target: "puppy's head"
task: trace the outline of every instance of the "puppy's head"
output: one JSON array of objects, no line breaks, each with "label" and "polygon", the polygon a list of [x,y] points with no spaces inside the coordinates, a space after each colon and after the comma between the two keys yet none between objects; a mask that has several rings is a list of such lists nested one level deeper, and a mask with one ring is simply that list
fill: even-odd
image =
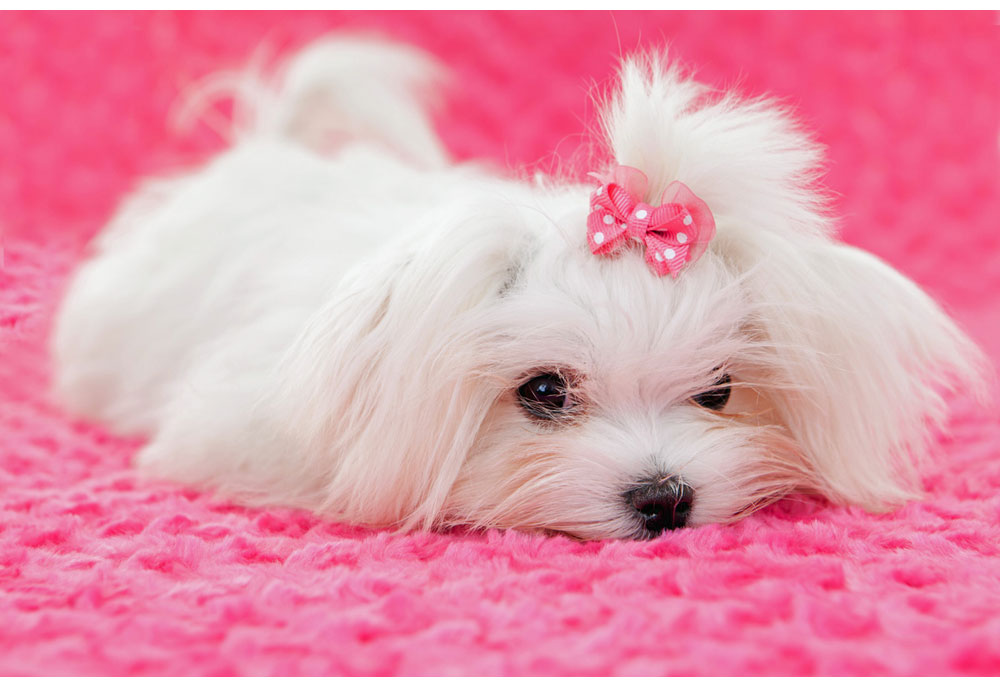
[{"label": "puppy's head", "polygon": [[590,186],[467,183],[455,172],[454,201],[417,221],[419,241],[387,251],[381,263],[356,273],[347,291],[315,324],[289,362],[289,399],[294,399],[296,420],[313,451],[331,458],[326,508],[348,519],[375,524],[463,524],[561,531],[585,538],[653,536],[669,528],[730,520],[795,489],[819,492],[833,500],[878,510],[913,494],[911,464],[924,448],[929,428],[943,419],[942,389],[949,385],[977,385],[980,355],[941,310],[911,282],[868,254],[836,242],[813,188],[817,149],[773,105],[714,96],[656,60],[628,62],[604,116],[613,161],[640,169],[649,177],[648,202],[654,202],[671,182],[679,179],[707,203],[715,218],[716,234],[705,253],[673,279],[650,272],[639,249],[595,257],[586,244]]}]

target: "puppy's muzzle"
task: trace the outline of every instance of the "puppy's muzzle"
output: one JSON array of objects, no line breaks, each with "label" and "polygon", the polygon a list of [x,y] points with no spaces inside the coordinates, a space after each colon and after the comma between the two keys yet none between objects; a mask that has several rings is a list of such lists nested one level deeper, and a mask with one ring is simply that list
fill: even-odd
[{"label": "puppy's muzzle", "polygon": [[656,536],[665,530],[683,527],[687,523],[694,500],[694,490],[676,477],[659,477],[643,483],[624,494],[625,502],[635,513],[645,533],[649,536]]}]

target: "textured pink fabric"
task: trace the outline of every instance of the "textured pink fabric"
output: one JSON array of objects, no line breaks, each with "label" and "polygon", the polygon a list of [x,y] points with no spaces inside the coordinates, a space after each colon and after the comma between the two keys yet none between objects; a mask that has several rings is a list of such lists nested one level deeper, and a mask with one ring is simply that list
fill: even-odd
[{"label": "textured pink fabric", "polygon": [[783,97],[830,150],[829,183],[847,240],[881,255],[941,299],[996,360],[1000,359],[1000,195],[998,188],[998,31],[994,14],[613,14],[0,14],[0,222],[8,231],[0,285],[0,673],[253,674],[376,673],[1000,674],[1000,429],[995,410],[979,410],[959,394],[950,438],[941,436],[924,474],[928,497],[891,514],[873,515],[808,499],[783,502],[736,525],[674,532],[650,542],[585,543],[516,533],[395,535],[329,524],[299,512],[238,508],[174,486],[141,484],[127,465],[136,445],[67,418],[46,400],[46,331],[66,275],[123,194],[144,174],[176,169],[219,148],[219,139],[207,125],[182,135],[169,132],[168,116],[179,92],[213,69],[243,65],[262,43],[267,55],[280,54],[332,28],[373,30],[426,47],[455,69],[457,87],[440,119],[448,146],[459,158],[483,158],[518,169],[570,163],[594,114],[585,97],[588,85],[608,79],[619,50],[666,43],[708,83]]}]

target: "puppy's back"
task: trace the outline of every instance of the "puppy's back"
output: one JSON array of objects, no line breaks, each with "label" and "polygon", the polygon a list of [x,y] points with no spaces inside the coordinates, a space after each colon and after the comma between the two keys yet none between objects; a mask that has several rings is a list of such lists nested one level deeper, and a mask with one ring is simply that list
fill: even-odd
[{"label": "puppy's back", "polygon": [[265,364],[274,359],[350,267],[385,240],[412,209],[384,202],[399,189],[413,189],[420,179],[419,169],[441,166],[446,158],[420,103],[439,73],[431,60],[412,48],[357,37],[320,40],[301,53],[273,80],[245,74],[227,79],[240,111],[233,147],[199,171],[175,179],[151,182],[129,199],[91,247],[93,253],[73,277],[55,324],[51,346],[55,364],[54,392],[60,402],[75,414],[104,421],[122,433],[152,434],[176,389],[188,383],[188,370],[226,345],[239,347],[247,358]]}]

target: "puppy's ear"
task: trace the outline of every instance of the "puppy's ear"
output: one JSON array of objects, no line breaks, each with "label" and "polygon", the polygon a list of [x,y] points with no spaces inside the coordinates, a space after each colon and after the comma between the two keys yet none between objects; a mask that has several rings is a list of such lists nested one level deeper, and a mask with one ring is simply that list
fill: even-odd
[{"label": "puppy's ear", "polygon": [[485,362],[477,352],[477,320],[482,311],[501,298],[502,289],[514,278],[527,241],[522,219],[507,206],[484,211],[482,203],[477,209],[463,206],[423,220],[424,230],[406,234],[421,237],[417,243],[392,247],[379,259],[368,262],[346,278],[327,307],[315,315],[285,360],[275,396],[267,400],[268,414],[282,418],[310,465],[309,474],[324,470],[322,510],[362,523],[428,525],[433,522],[497,392],[479,377]]},{"label": "puppy's ear", "polygon": [[946,409],[941,393],[948,388],[981,393],[986,366],[982,354],[927,295],[914,284],[871,254],[818,236],[787,236],[761,231],[747,234],[745,241],[729,243],[730,259],[752,266],[744,274],[757,307],[756,326],[761,330],[772,362],[761,387],[773,386],[772,403],[801,446],[815,479],[814,487],[832,499],[877,510],[906,499],[915,492],[913,464],[924,452],[931,431],[942,423]]}]

